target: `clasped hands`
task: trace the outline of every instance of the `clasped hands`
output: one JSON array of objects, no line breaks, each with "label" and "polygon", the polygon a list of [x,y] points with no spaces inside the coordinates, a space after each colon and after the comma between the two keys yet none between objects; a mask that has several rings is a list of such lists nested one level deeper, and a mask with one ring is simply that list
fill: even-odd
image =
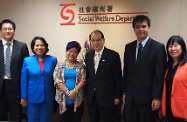
[{"label": "clasped hands", "polygon": [[68,89],[66,92],[66,94],[71,100],[75,100],[74,99],[77,93],[77,91],[73,90],[69,91]]}]

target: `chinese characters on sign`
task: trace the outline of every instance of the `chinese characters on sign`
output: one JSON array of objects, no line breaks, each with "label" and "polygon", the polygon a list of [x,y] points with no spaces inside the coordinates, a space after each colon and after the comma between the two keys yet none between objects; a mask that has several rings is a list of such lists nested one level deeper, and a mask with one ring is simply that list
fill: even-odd
[{"label": "chinese characters on sign", "polygon": [[[114,7],[112,6],[114,5],[103,5],[99,6],[90,6],[82,7],[84,6],[78,7],[78,20],[77,24],[125,24],[132,23],[133,18],[138,14],[147,14],[150,12],[113,12]],[[62,8],[60,14],[60,15],[64,22],[59,23],[62,25],[75,25],[74,19],[76,18],[75,13],[73,9],[70,9],[70,7],[75,6],[75,3],[67,3],[65,4],[61,4],[59,5],[63,7]]]},{"label": "chinese characters on sign", "polygon": [[85,13],[98,12],[112,12],[113,6],[111,5],[107,5],[109,6],[92,6],[94,7],[88,6],[84,8],[85,7],[79,7],[79,13],[83,13],[87,12]]}]

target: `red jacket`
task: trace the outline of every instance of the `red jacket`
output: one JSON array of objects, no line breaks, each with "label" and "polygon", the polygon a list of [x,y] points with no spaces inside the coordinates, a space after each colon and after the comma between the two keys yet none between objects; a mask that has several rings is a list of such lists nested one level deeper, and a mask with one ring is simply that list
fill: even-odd
[{"label": "red jacket", "polygon": [[[185,64],[181,66],[179,65],[177,70],[173,79],[173,82],[171,96],[171,109],[174,116],[180,118],[187,118],[187,63],[185,63]],[[162,98],[162,102],[161,106],[160,113],[162,116],[166,116],[166,81],[164,81],[164,85]],[[166,75],[168,71],[167,69],[165,76],[166,79]]]}]

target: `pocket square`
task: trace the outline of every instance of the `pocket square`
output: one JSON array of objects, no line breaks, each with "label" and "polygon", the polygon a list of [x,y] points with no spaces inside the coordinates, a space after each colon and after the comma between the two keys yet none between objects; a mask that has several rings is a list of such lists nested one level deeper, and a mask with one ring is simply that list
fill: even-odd
[{"label": "pocket square", "polygon": [[104,62],[106,60],[101,60]]}]

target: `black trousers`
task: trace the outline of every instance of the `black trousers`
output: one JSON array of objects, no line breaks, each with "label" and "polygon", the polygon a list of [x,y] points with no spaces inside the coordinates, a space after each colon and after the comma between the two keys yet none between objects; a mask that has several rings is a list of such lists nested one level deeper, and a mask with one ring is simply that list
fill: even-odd
[{"label": "black trousers", "polygon": [[60,116],[61,120],[61,122],[81,122],[82,116],[83,118],[84,106],[84,102],[82,102],[82,103],[78,108],[77,106],[77,110],[75,113],[74,108],[74,104],[68,105],[66,107],[67,110]]},{"label": "black trousers", "polygon": [[21,112],[20,97],[18,96],[13,92],[12,91],[13,87],[12,80],[3,80],[3,83],[2,88],[0,92],[0,121],[9,121],[7,120],[12,121],[21,122]]},{"label": "black trousers", "polygon": [[113,106],[103,107],[99,106],[97,102],[97,100],[95,94],[94,95],[91,102],[88,106],[88,109],[90,122],[114,122],[118,121],[116,119],[118,113],[117,112],[115,108],[118,106],[111,105]]},{"label": "black trousers", "polygon": [[157,109],[156,111],[152,111],[151,104],[150,102],[150,105],[137,105],[134,101],[134,100],[131,102],[126,102],[125,105],[124,113],[125,117],[123,118],[125,118],[125,122],[160,122],[164,121],[160,118],[159,118]]}]

